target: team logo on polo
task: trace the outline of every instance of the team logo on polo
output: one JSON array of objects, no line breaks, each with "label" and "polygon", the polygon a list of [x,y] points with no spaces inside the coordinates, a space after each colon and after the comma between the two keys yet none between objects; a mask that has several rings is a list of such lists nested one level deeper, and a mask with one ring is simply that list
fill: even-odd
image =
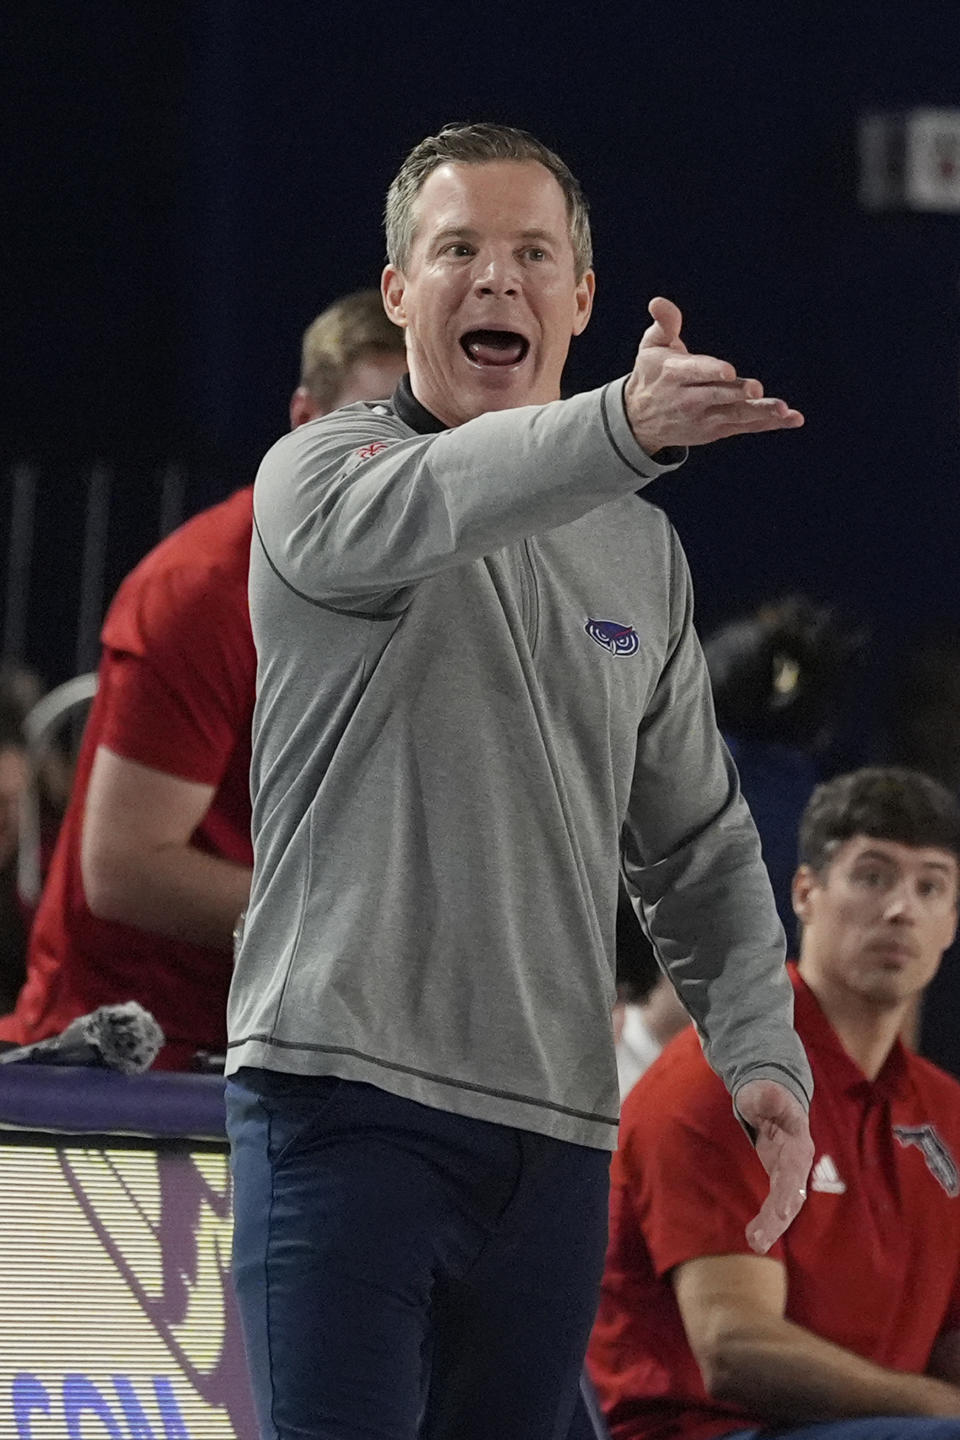
[{"label": "team logo on polo", "polygon": [[905,1147],[916,1146],[922,1153],[930,1171],[951,1198],[957,1197],[960,1192],[960,1171],[952,1154],[931,1123],[913,1126],[894,1125],[893,1131],[900,1144]]},{"label": "team logo on polo", "polygon": [[635,654],[639,647],[639,639],[633,627],[616,621],[588,619],[584,627],[587,634],[600,646],[615,656],[627,656]]}]

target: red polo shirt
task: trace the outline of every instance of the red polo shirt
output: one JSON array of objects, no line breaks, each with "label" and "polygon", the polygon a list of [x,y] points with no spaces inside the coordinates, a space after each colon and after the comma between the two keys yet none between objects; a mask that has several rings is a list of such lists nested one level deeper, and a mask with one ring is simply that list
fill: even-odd
[{"label": "red polo shirt", "polygon": [[[922,1374],[937,1336],[960,1325],[960,1084],[897,1043],[876,1081],[870,1083],[843,1049],[813,995],[791,964],[797,1029],[808,1051],[816,1086],[810,1117],[815,1154],[806,1203],[784,1238],[768,1253],[785,1264],[788,1278],[787,1318],[881,1366]],[[763,1427],[768,1417],[745,1413],[709,1399],[683,1329],[670,1278],[671,1268],[704,1255],[750,1253],[743,1230],[767,1194],[767,1176],[732,1113],[729,1095],[704,1060],[693,1030],[676,1037],[625,1100],[612,1176],[611,1231],[601,1301],[588,1355],[589,1369],[615,1440],[672,1436],[699,1440],[745,1426]]]},{"label": "red polo shirt", "polygon": [[232,965],[230,952],[187,943],[96,917],[87,906],[81,870],[83,812],[92,765],[99,745],[143,766],[214,788],[212,801],[191,842],[199,849],[246,867],[252,864],[249,775],[256,664],[246,593],[252,525],[252,486],[190,519],[144,558],[121,586],[104,621],[98,692],[87,721],[70,800],[30,938],[26,980],[13,1013],[0,1018],[0,1038],[25,1045],[60,1032],[70,1021],[103,1005],[136,999],[157,1018],[167,1038],[156,1067],[189,1069],[199,1048],[221,1053],[226,1044],[225,1010]]}]

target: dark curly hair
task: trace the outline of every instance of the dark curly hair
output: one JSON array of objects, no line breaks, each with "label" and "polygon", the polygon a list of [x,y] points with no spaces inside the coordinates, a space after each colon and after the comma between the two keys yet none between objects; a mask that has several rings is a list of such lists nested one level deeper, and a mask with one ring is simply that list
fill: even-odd
[{"label": "dark curly hair", "polygon": [[838,847],[858,834],[917,847],[933,847],[951,852],[960,864],[960,805],[954,795],[937,781],[920,772],[898,767],[868,767],[836,777],[816,787],[804,812],[799,830],[799,861],[818,872],[828,865]]}]

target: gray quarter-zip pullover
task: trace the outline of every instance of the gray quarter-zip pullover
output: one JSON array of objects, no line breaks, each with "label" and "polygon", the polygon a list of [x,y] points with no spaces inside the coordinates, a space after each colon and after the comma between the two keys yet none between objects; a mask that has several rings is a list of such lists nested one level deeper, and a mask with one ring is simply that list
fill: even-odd
[{"label": "gray quarter-zip pullover", "polygon": [[255,860],[252,893],[229,1002],[229,1071],[248,1065],[364,1081],[428,1105],[605,1149],[616,1144],[618,1089],[611,1025],[618,853],[642,922],[700,1032],[708,1058],[733,1092],[747,1079],[776,1078],[806,1103],[813,1083],[792,1023],[792,993],[783,963],[783,940],[755,831],[713,716],[709,684],[693,625],[690,578],[678,540],[665,516],[634,492],[664,470],[637,445],[624,415],[622,380],[565,401],[487,414],[449,431],[421,408],[405,383],[391,402],[352,405],[283,437],[265,457],[255,485],[249,604],[259,661],[252,772]]}]

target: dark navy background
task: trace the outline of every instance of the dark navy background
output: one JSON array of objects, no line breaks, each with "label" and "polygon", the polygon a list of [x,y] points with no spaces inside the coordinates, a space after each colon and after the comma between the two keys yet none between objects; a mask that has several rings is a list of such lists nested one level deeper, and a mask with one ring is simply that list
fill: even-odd
[{"label": "dark navy background", "polygon": [[665,292],[684,308],[689,346],[723,355],[807,413],[803,432],[731,441],[702,451],[654,492],[678,525],[694,570],[702,626],[769,594],[798,586],[866,613],[885,649],[928,616],[958,614],[953,552],[958,522],[958,290],[960,215],[866,214],[857,203],[856,119],[862,110],[960,102],[960,12],[954,0],[844,6],[787,0],[770,7],[697,3],[397,6],[112,0],[12,1],[0,20],[7,73],[3,84],[4,374],[0,460],[42,459],[48,488],[39,529],[30,658],[54,681],[70,671],[85,462],[101,456],[117,465],[107,590],[156,538],[159,466],[173,457],[188,467],[188,512],[249,480],[263,451],[284,427],[302,327],[340,291],[376,281],[382,259],[380,216],[384,188],[409,145],[449,119],[492,118],[522,124],[556,147],[582,178],[593,206],[598,284],[596,313],[568,368],[569,389],[588,388],[629,369],[650,295]]}]

